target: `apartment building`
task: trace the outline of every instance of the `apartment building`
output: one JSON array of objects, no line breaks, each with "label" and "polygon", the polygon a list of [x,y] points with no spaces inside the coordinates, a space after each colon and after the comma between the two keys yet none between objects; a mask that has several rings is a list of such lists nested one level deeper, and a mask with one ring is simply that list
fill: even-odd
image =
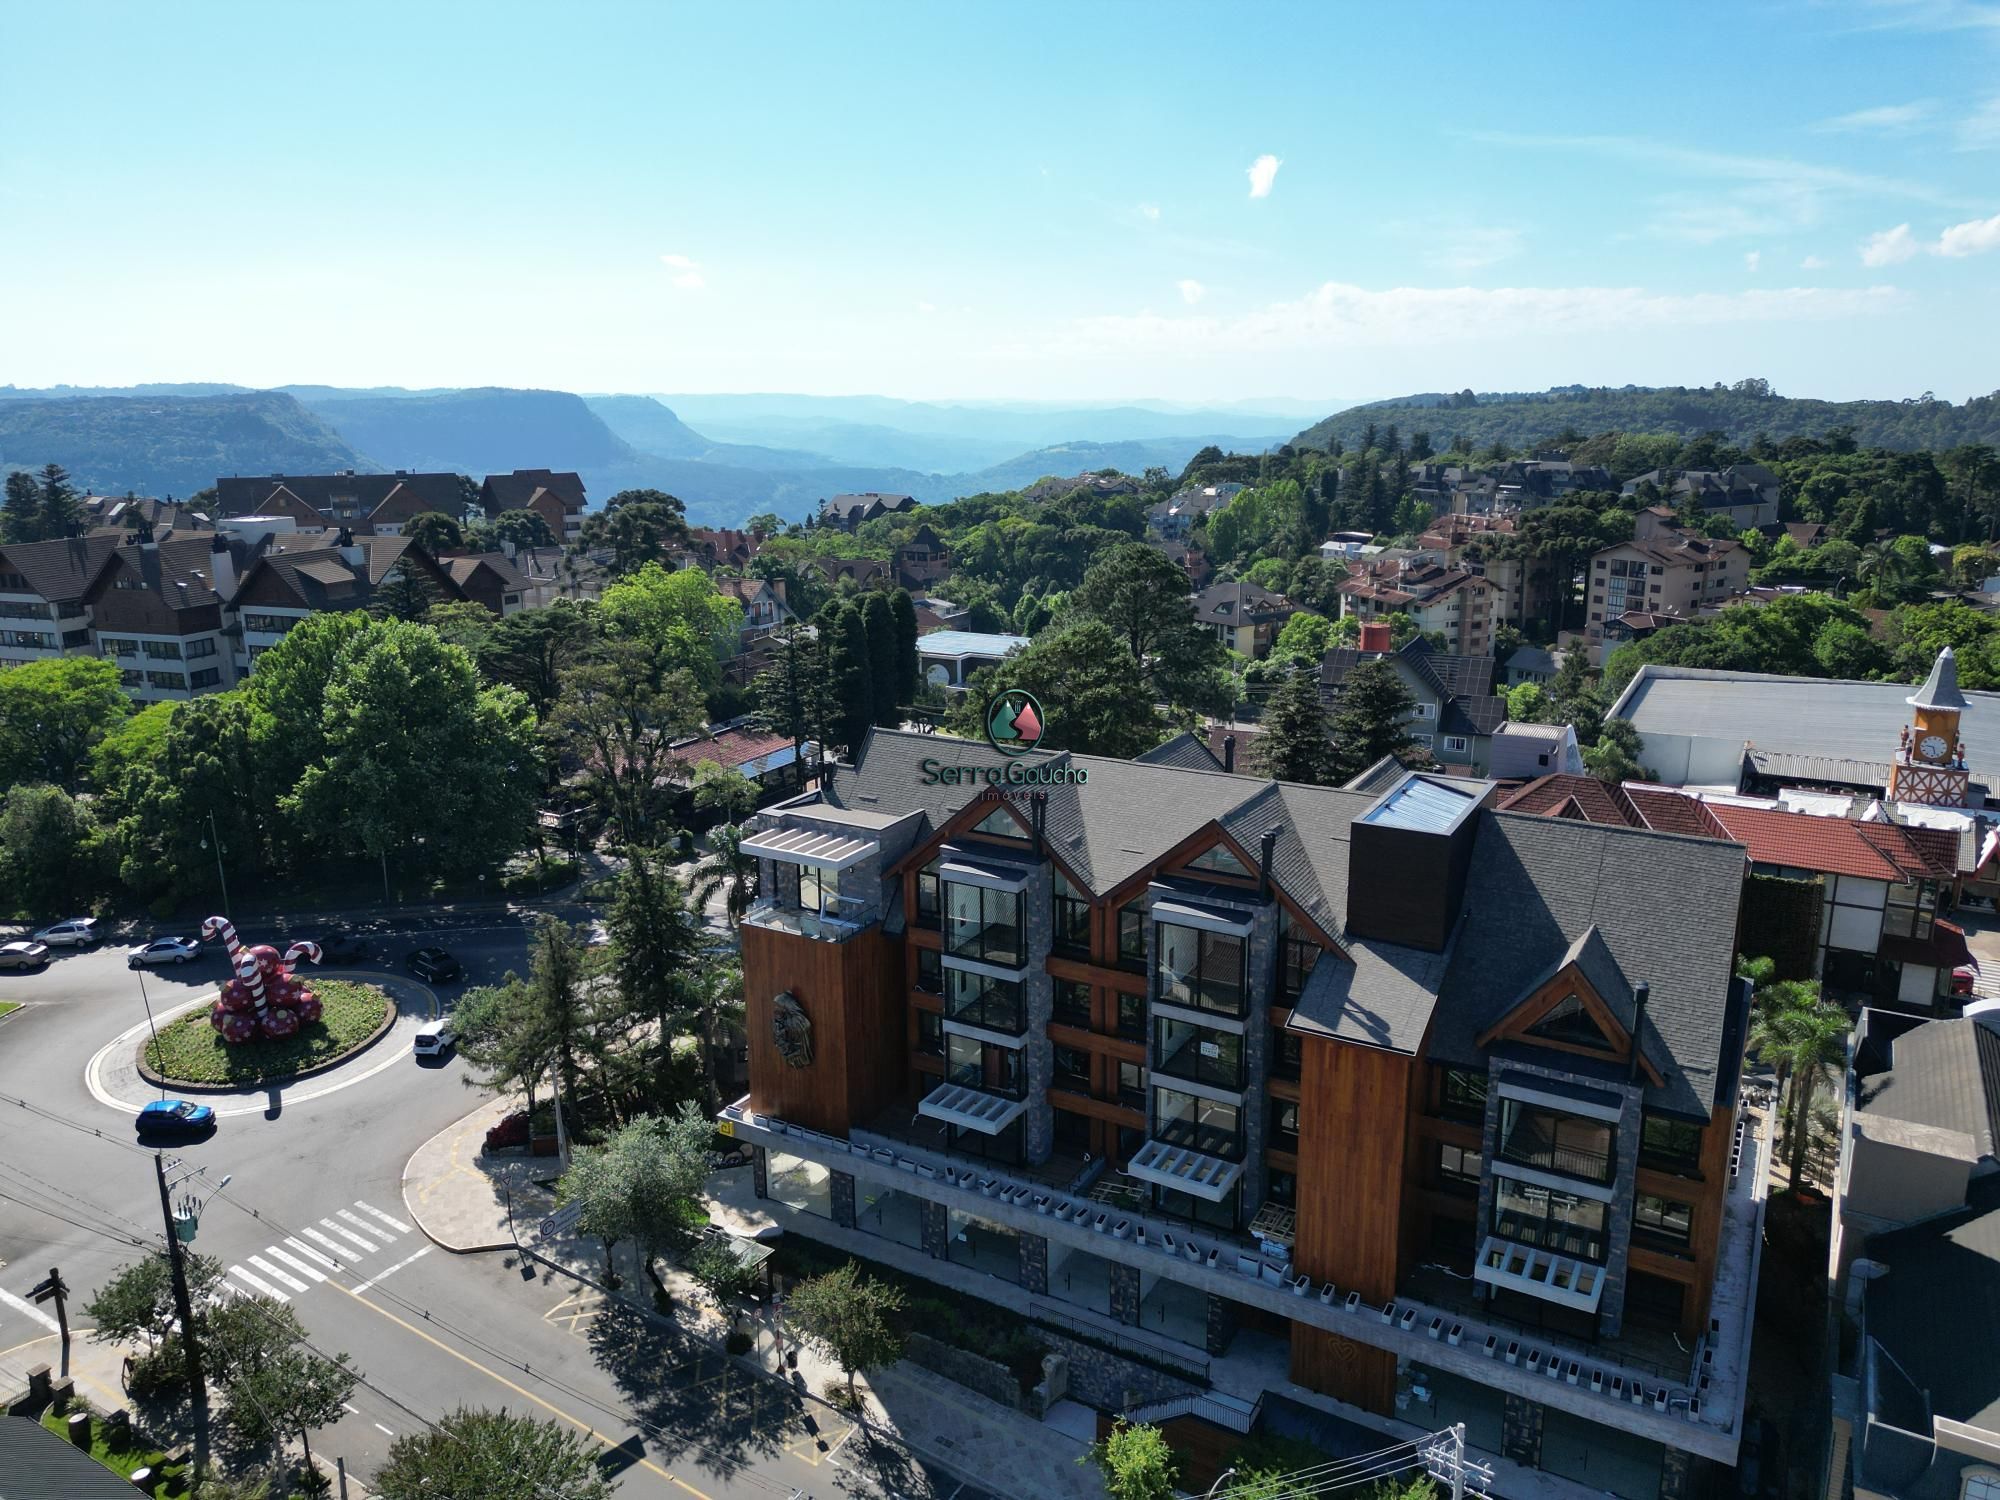
[{"label": "apartment building", "polygon": [[742,926],[751,1085],[718,1124],[753,1150],[755,1188],[784,1226],[1012,1308],[1112,1337],[1133,1330],[1206,1359],[1204,1379],[1251,1405],[1276,1388],[1379,1421],[1467,1422],[1475,1446],[1545,1472],[1550,1492],[1684,1500],[1738,1453],[1763,1188],[1761,1126],[1737,1107],[1747,987],[1732,978],[1743,850],[1729,843],[1495,812],[1492,784],[1404,773],[1379,795],[1238,776],[1194,761],[1000,753],[983,744],[876,729],[852,766],[831,766],[820,788],[752,820],[763,895]]},{"label": "apartment building", "polygon": [[1747,583],[1750,556],[1736,539],[1714,539],[1660,524],[1651,534],[1596,552],[1590,563],[1585,635],[1595,661],[1601,662],[1612,623],[1634,616],[1693,618],[1705,607],[1717,607]]},{"label": "apartment building", "polygon": [[1724,515],[1738,531],[1778,524],[1781,487],[1777,476],[1762,464],[1748,462],[1721,470],[1657,469],[1635,477],[1620,487],[1623,496],[1638,498],[1658,496],[1676,511],[1691,504],[1709,515]]},{"label": "apartment building", "polygon": [[585,487],[579,475],[572,471],[554,471],[539,469],[517,469],[507,474],[489,474],[482,483],[479,496],[479,506],[489,520],[512,510],[526,510],[541,517],[557,541],[567,546],[580,540],[583,513],[587,504]]},{"label": "apartment building", "polygon": [[1495,589],[1493,624],[1524,625],[1531,615],[1546,614],[1550,606],[1548,568],[1536,569],[1528,559],[1507,555],[1505,543],[1516,531],[1517,515],[1447,513],[1440,516],[1418,540],[1418,548],[1433,553],[1448,568],[1462,568],[1487,579]]},{"label": "apartment building", "polygon": [[1397,613],[1409,614],[1421,633],[1441,632],[1448,652],[1461,655],[1489,655],[1503,594],[1494,582],[1464,566],[1448,566],[1427,552],[1361,564],[1339,587],[1342,617],[1353,614],[1364,622]]},{"label": "apartment building", "polygon": [[[407,510],[409,516],[431,510],[458,517],[462,510],[460,476],[451,473],[403,471],[381,474],[358,473],[351,470],[322,475],[225,476],[215,480],[217,517],[288,515],[302,528],[345,527],[364,532],[375,532],[374,515],[394,493],[398,510]],[[383,512],[382,524],[389,524],[389,512]]]},{"label": "apartment building", "polygon": [[0,667],[66,654],[88,654],[92,648],[89,613],[83,597],[121,543],[118,536],[99,533],[80,537],[0,546]]}]

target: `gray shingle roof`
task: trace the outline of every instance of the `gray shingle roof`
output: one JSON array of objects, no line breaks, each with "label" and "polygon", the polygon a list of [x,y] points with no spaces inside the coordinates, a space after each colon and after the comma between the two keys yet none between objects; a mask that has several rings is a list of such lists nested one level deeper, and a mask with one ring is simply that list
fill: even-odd
[{"label": "gray shingle roof", "polygon": [[132,1500],[136,1492],[127,1481],[57,1434],[44,1429],[35,1418],[0,1415],[0,1500]]},{"label": "gray shingle roof", "polygon": [[1221,765],[1201,738],[1191,732],[1184,731],[1135,758],[1137,763],[1169,765],[1191,770],[1221,770]]},{"label": "gray shingle roof", "polygon": [[334,494],[355,496],[360,514],[371,512],[393,490],[402,486],[423,502],[424,509],[455,512],[459,491],[459,476],[452,473],[421,473],[379,474],[356,473],[325,475],[226,476],[216,479],[216,508],[218,515],[231,516],[260,513],[276,490],[285,488],[316,512],[330,511]]},{"label": "gray shingle roof", "polygon": [[1866,1254],[1890,1269],[1866,1282],[1866,1325],[1870,1337],[1880,1342],[1927,1400],[1934,1415],[1993,1431],[2000,1431],[2000,1380],[1995,1379],[1994,1330],[2000,1327],[2000,1175],[1973,1183],[1963,1211],[1869,1238]]},{"label": "gray shingle roof", "polygon": [[94,533],[88,536],[36,542],[8,544],[0,548],[0,571],[16,571],[26,579],[30,589],[51,603],[79,601],[121,543],[121,536]]},{"label": "gray shingle roof", "polygon": [[1970,1018],[1929,1021],[1892,1040],[1889,1067],[1862,1080],[1857,1103],[1865,1114],[1958,1132],[1972,1138],[1982,1158],[2000,1155],[2000,1013]]}]

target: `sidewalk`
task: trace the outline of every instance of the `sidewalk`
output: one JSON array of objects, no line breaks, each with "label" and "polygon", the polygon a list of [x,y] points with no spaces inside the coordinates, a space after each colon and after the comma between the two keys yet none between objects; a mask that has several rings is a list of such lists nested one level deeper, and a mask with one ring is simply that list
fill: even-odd
[{"label": "sidewalk", "polygon": [[[653,1307],[653,1287],[631,1246],[620,1246],[612,1260],[621,1285],[607,1288],[602,1242],[566,1233],[537,1242],[534,1224],[554,1206],[553,1194],[533,1181],[555,1175],[555,1160],[513,1154],[488,1159],[480,1153],[486,1128],[519,1103],[498,1099],[474,1111],[421,1146],[403,1171],[404,1204],[426,1235],[452,1252],[517,1248],[508,1231],[506,1194],[513,1195],[513,1221],[523,1252],[584,1284],[620,1298],[657,1325],[721,1350],[731,1320],[685,1273],[663,1263],[660,1271],[673,1297],[671,1314],[661,1315]],[[1056,1427],[994,1404],[920,1367],[905,1362],[857,1379],[863,1421],[876,1435],[950,1469],[985,1491],[1014,1500],[1091,1500],[1104,1494],[1099,1471],[1076,1462],[1089,1445]],[[837,1364],[810,1349],[799,1349],[796,1370],[786,1367],[778,1319],[768,1305],[742,1308],[743,1327],[754,1336],[753,1350],[737,1362],[785,1383],[811,1402],[823,1403],[826,1386],[845,1383]],[[749,1168],[727,1168],[709,1200],[710,1218],[738,1235],[767,1236],[776,1223],[745,1203]]]},{"label": "sidewalk", "polygon": [[127,1348],[93,1342],[87,1328],[73,1327],[66,1370],[59,1336],[53,1333],[0,1352],[0,1399],[11,1399],[29,1387],[28,1370],[46,1363],[53,1378],[72,1377],[77,1395],[97,1409],[107,1413],[129,1405],[120,1379]]}]

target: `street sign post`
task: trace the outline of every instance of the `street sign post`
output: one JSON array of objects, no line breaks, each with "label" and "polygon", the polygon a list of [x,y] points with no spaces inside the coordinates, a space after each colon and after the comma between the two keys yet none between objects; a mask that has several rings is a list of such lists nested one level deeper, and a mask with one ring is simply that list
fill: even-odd
[{"label": "street sign post", "polygon": [[30,1295],[34,1303],[41,1304],[51,1300],[55,1301],[57,1318],[62,1345],[67,1350],[70,1340],[66,1314],[66,1301],[69,1289],[60,1276],[59,1268],[51,1267],[49,1275],[33,1288]]}]

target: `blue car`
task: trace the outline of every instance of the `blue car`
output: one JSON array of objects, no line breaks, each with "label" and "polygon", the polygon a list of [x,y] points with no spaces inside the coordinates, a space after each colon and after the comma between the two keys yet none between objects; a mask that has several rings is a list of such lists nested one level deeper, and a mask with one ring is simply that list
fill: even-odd
[{"label": "blue car", "polygon": [[165,1098],[146,1104],[138,1114],[137,1129],[141,1135],[195,1134],[207,1131],[214,1125],[217,1116],[211,1107],[185,1100]]}]

